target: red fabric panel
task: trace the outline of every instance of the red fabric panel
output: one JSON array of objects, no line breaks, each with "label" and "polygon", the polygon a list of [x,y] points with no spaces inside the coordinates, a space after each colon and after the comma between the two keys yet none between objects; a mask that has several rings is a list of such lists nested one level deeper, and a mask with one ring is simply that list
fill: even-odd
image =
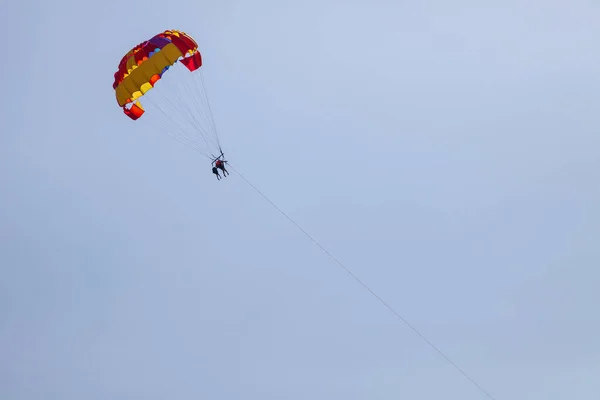
[{"label": "red fabric panel", "polygon": [[198,47],[197,43],[188,35],[183,32],[179,32],[180,36],[179,38],[185,42],[190,49],[193,49]]},{"label": "red fabric panel", "polygon": [[174,36],[170,36],[169,38],[173,44],[177,47],[182,54],[184,56],[185,56],[187,51],[191,50],[195,47],[190,47],[188,43],[180,38],[181,37]]},{"label": "red fabric panel", "polygon": [[187,67],[190,71],[194,71],[201,67],[202,65],[202,59],[201,55],[199,51],[197,51],[193,56],[181,59],[180,62]]},{"label": "red fabric panel", "polygon": [[144,110],[139,107],[135,104],[134,103],[130,109],[128,109],[125,107],[123,107],[124,113],[128,116],[133,120],[136,120],[144,114]]}]

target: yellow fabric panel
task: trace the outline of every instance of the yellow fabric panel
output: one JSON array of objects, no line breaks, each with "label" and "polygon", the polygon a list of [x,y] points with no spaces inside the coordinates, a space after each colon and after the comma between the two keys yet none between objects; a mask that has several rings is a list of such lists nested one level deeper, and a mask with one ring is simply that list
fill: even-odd
[{"label": "yellow fabric panel", "polygon": [[138,90],[137,90],[131,94],[131,98],[132,100],[136,100],[142,96],[143,96],[142,92]]},{"label": "yellow fabric panel", "polygon": [[183,55],[179,49],[174,44],[170,43],[170,44],[166,45],[161,51],[155,54],[156,55],[164,56],[164,58],[169,62],[160,69],[164,68],[164,66],[169,65],[173,65],[178,59],[178,58],[183,56]]},{"label": "yellow fabric panel", "polygon": [[151,70],[152,66],[147,64],[149,60],[147,60],[139,66],[133,69],[130,74],[129,78],[135,87],[135,90],[139,89],[144,83],[148,82],[153,73]]},{"label": "yellow fabric panel", "polygon": [[118,103],[121,107],[126,104],[128,99],[134,100],[142,96],[150,88],[145,89],[152,76],[159,73],[167,66],[173,65],[179,58],[183,56],[179,50],[174,44],[170,43],[161,50],[150,57],[140,65],[133,69],[129,75],[125,77],[123,81],[119,84],[115,90]]},{"label": "yellow fabric panel", "polygon": [[148,91],[153,87],[151,83],[147,82],[142,85],[141,84],[140,91],[143,93],[141,94],[145,94]]}]

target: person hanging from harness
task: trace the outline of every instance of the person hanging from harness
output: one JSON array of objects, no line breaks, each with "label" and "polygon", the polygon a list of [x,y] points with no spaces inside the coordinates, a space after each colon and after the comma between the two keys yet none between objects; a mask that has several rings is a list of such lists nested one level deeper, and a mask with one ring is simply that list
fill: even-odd
[{"label": "person hanging from harness", "polygon": [[229,174],[225,167],[225,163],[227,163],[227,161],[218,159],[220,160],[216,160],[215,165],[216,168],[220,169],[223,173],[224,176],[230,175]]},{"label": "person hanging from harness", "polygon": [[220,180],[221,178],[219,174],[219,172],[217,168],[218,167],[212,167],[212,171],[216,176],[217,180]]},{"label": "person hanging from harness", "polygon": [[225,176],[229,175],[229,173],[225,167],[226,160],[222,160],[223,155],[222,151],[220,155],[213,160],[214,166],[212,169],[213,173],[217,175],[217,179],[221,179],[218,170],[220,169],[223,173],[224,178]]},{"label": "person hanging from harness", "polygon": [[230,174],[229,173],[226,169],[224,165],[228,162],[227,161],[222,159],[224,156],[222,152],[221,152],[220,156],[216,157],[213,162],[214,162],[216,168],[220,169],[223,173],[223,175],[224,177]]}]

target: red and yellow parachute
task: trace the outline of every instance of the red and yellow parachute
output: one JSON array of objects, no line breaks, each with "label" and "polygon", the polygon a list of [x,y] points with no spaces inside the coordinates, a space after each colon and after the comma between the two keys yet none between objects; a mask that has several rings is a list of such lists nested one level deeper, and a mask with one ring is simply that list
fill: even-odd
[{"label": "red and yellow parachute", "polygon": [[[118,105],[122,108],[125,114],[133,120],[138,120],[146,111],[138,100],[154,88],[168,70],[178,62],[187,69],[185,73],[195,75],[202,65],[202,57],[195,40],[184,32],[176,30],[166,30],[135,46],[122,58],[114,75],[113,87]],[[207,95],[202,83],[195,79],[184,78],[180,76],[168,76],[175,82],[166,89],[172,89],[176,92],[165,95],[166,99],[152,99],[152,103],[169,121],[167,127],[170,135],[199,151],[201,145],[205,144],[209,147],[204,154],[208,156],[222,153]],[[195,134],[199,140],[195,143],[191,134]],[[168,105],[173,106],[174,110],[165,110]]]}]

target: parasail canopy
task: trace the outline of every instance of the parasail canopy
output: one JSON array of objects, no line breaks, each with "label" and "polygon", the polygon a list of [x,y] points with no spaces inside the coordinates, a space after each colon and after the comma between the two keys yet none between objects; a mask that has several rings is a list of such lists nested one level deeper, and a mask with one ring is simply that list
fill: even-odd
[{"label": "parasail canopy", "polygon": [[[213,159],[223,152],[222,151],[200,69],[203,62],[197,43],[193,38],[184,32],[176,30],[166,30],[135,46],[123,56],[114,75],[113,87],[118,105],[129,118],[135,121],[147,112],[139,101],[143,97],[156,107],[153,117],[159,118],[169,136]],[[172,80],[166,88],[167,93],[160,91],[163,96],[155,97],[147,93],[156,87],[161,79]],[[179,62],[179,71],[168,71]],[[200,75],[201,82],[199,82],[196,75]],[[182,72],[189,76],[183,76]]]}]

